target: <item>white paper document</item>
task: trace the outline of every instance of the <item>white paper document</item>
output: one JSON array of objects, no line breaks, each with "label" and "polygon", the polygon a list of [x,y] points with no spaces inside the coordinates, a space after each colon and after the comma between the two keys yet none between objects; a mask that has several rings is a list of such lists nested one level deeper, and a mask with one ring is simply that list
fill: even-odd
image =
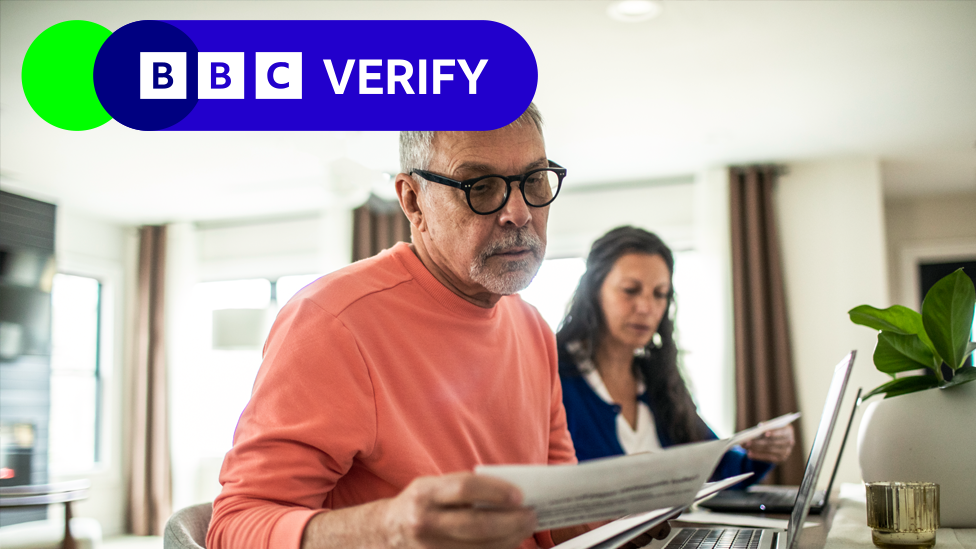
[{"label": "white paper document", "polygon": [[732,438],[674,446],[660,452],[629,455],[594,460],[575,465],[514,465],[480,466],[475,469],[476,473],[500,478],[518,486],[523,491],[524,505],[536,511],[539,531],[620,517],[648,511],[689,505],[715,469],[724,453],[734,444],[758,436],[767,430],[780,427],[796,419],[800,414],[791,414],[761,424],[737,434]]},{"label": "white paper document", "polygon": [[726,450],[726,440],[715,440],[678,446],[663,452],[638,454],[593,460],[576,465],[483,466],[476,468],[476,473],[501,478],[521,487],[524,497],[524,505],[535,509],[538,521],[538,531],[601,520],[617,518],[635,513],[687,504],[692,501],[696,492],[708,478]]},{"label": "white paper document", "polygon": [[786,414],[770,420],[762,422],[751,428],[739,432],[728,439],[730,447],[752,439],[767,431],[784,427],[788,425],[800,417],[800,412],[790,414]]}]

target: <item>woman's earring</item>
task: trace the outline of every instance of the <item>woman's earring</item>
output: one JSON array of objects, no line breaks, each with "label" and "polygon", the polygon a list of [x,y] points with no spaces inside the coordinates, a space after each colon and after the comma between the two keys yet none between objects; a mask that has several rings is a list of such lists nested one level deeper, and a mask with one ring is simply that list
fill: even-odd
[{"label": "woman's earring", "polygon": [[652,338],[652,342],[655,348],[661,348],[662,346],[662,340],[661,336],[659,332],[655,332]]}]

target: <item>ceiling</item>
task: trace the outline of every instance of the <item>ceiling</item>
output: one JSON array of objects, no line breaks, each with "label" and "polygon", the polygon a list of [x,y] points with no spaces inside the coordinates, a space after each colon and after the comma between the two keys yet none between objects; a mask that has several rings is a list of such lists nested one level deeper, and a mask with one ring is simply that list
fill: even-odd
[{"label": "ceiling", "polygon": [[113,29],[139,19],[488,19],[511,26],[529,41],[541,71],[536,100],[546,118],[547,153],[570,170],[567,182],[586,185],[674,177],[730,163],[787,162],[843,157],[877,157],[882,163],[885,193],[890,197],[976,191],[976,1],[665,1],[658,18],[629,24],[607,17],[608,1],[185,2],[125,1],[105,2],[4,2],[0,3],[0,187],[55,202],[74,211],[120,223],[241,219],[320,210],[361,200],[370,189],[390,191],[382,172],[397,172],[397,135],[385,132],[293,132],[213,133],[135,132],[112,121],[89,132],[68,132],[49,126],[30,110],[20,84],[20,63],[33,38],[49,26],[68,19],[85,19]]}]

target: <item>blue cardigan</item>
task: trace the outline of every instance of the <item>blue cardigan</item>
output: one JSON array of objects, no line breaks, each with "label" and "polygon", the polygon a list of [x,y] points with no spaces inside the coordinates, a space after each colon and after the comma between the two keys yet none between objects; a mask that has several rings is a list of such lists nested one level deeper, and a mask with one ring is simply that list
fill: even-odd
[{"label": "blue cardigan", "polygon": [[[580,375],[560,375],[569,430],[580,462],[625,453],[617,437],[616,418],[620,411],[619,405],[609,404],[593,391],[588,382]],[[755,473],[752,477],[735,486],[741,489],[761,479],[774,466],[769,463],[748,458],[744,449],[736,445],[723,456],[710,480],[714,481],[747,472]],[[663,448],[675,445],[668,435],[667,426],[661,423],[660,414],[653,414],[660,443]],[[711,440],[718,438],[699,416],[699,421]],[[653,412],[654,408],[646,392],[639,397]],[[567,365],[563,363],[560,369],[564,369]]]}]

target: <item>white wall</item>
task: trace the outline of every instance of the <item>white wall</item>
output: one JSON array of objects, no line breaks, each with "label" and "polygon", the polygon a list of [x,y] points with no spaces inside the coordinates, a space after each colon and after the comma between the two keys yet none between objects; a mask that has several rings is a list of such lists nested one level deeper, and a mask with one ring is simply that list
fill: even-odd
[{"label": "white wall", "polygon": [[919,196],[887,199],[885,213],[887,233],[888,259],[891,301],[918,310],[921,296],[919,297],[916,259],[947,260],[976,257],[976,188],[972,192],[930,196]]},{"label": "white wall", "polygon": [[[885,308],[889,305],[882,186],[879,162],[871,157],[790,163],[787,173],[779,182],[775,198],[783,252],[788,312],[800,409],[804,414],[801,420],[803,431],[803,451],[808,452],[815,434],[833,367],[848,350],[856,349],[858,354],[844,406],[849,411],[858,386],[870,390],[888,379],[873,368],[872,355],[876,337],[873,331],[850,322],[846,311],[862,303]],[[837,482],[860,482],[855,443],[847,446]]]},{"label": "white wall", "polygon": [[694,244],[694,177],[689,176],[663,180],[637,182],[624,186],[610,187],[606,190],[589,187],[577,189],[566,187],[549,209],[547,257],[585,257],[593,241],[614,227],[628,225],[642,227],[655,232],[674,249],[687,249]]},{"label": "white wall", "polygon": [[[194,446],[195,438],[189,435],[197,431],[197,425],[206,425],[210,418],[206,414],[206,404],[219,400],[220,391],[212,395],[193,391],[199,385],[200,369],[207,366],[198,364],[191,330],[193,318],[192,289],[199,279],[198,268],[198,236],[194,226],[188,223],[176,223],[167,225],[166,284],[165,293],[166,305],[166,359],[167,363],[170,430],[170,448],[174,511],[196,502],[184,495],[194,492],[193,478],[196,472],[200,454]],[[241,239],[246,246],[247,239]]]},{"label": "white wall", "polygon": [[251,278],[267,278],[273,280],[280,276],[304,273],[329,272],[348,263],[351,257],[351,210],[337,208],[326,212],[251,222],[197,224],[195,228],[199,280],[206,281]]},{"label": "white wall", "polygon": [[[77,472],[51,471],[52,482],[86,477],[93,483],[88,498],[74,505],[73,510],[76,516],[93,517],[99,521],[106,535],[121,533],[124,527],[125,488],[123,470],[125,466],[121,440],[125,425],[122,410],[127,379],[123,370],[125,311],[124,304],[128,274],[125,266],[133,264],[126,243],[133,237],[131,229],[82,216],[60,206],[57,210],[56,239],[56,253],[59,272],[93,277],[102,281],[102,334],[100,365],[103,395],[102,400],[100,442],[100,461],[94,470]],[[63,516],[63,505],[51,506],[51,517]]]},{"label": "white wall", "polygon": [[730,212],[728,173],[727,168],[713,168],[700,173],[696,180],[694,199],[694,241],[699,260],[697,267],[702,273],[694,295],[684,295],[680,313],[693,312],[697,313],[692,319],[701,329],[697,333],[703,340],[689,342],[698,356],[687,362],[688,368],[686,375],[695,395],[702,416],[719,436],[730,436],[735,430],[734,334],[732,304]]}]

